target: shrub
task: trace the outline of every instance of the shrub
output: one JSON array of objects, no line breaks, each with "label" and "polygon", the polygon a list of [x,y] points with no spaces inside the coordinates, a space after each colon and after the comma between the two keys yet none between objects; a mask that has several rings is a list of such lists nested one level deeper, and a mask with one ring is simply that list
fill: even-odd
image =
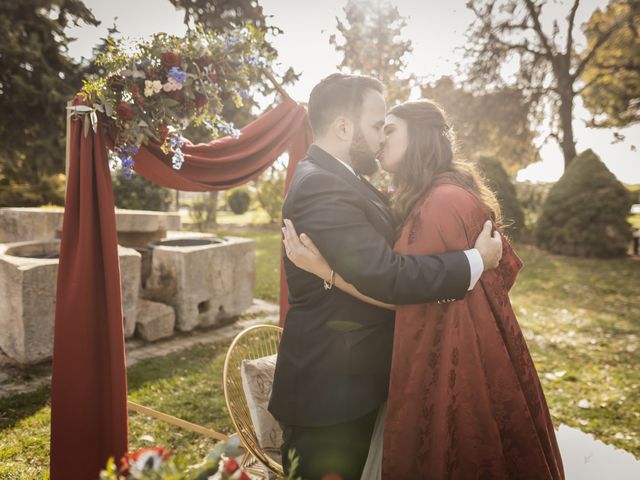
[{"label": "shrub", "polygon": [[544,204],[542,213],[536,226],[535,238],[538,246],[550,252],[573,256],[606,258],[625,256],[631,239],[631,230],[626,218],[630,209],[631,199],[625,188],[606,167],[593,151],[587,150],[574,159],[561,178],[551,189]]},{"label": "shrub", "polygon": [[506,233],[513,238],[519,238],[523,231],[524,223],[524,214],[516,193],[515,188],[502,165],[498,160],[488,157],[480,157],[477,163],[479,170],[486,180],[489,187],[495,193],[502,212],[503,222],[503,228]]},{"label": "shrub", "polygon": [[269,216],[272,223],[277,222],[281,216],[281,212],[284,200],[284,188],[286,176],[286,170],[279,168],[271,167],[258,178],[257,183],[257,198],[260,204]]},{"label": "shrub", "polygon": [[40,176],[36,184],[18,184],[10,181],[3,176],[0,171],[0,207],[36,207],[44,205],[55,205],[60,206],[64,205],[66,185],[66,178],[64,174],[56,174]]},{"label": "shrub", "polygon": [[209,193],[203,194],[193,201],[188,205],[189,211],[189,215],[194,224],[202,231],[206,227],[214,227],[217,222],[218,200],[218,191],[210,191]]},{"label": "shrub", "polygon": [[552,184],[550,183],[541,183],[526,181],[515,183],[516,194],[524,213],[524,222],[526,235],[533,237],[532,233],[535,229],[535,225],[542,211],[542,208]]},{"label": "shrub", "polygon": [[249,208],[251,200],[250,195],[248,191],[245,187],[234,188],[228,195],[227,198],[227,202],[232,211],[236,214],[242,214],[246,213]]},{"label": "shrub", "polygon": [[129,209],[163,211],[167,211],[172,203],[173,194],[171,190],[148,180],[140,175],[135,174],[131,177],[127,178],[119,172],[113,175],[112,180],[115,204],[117,208]]}]

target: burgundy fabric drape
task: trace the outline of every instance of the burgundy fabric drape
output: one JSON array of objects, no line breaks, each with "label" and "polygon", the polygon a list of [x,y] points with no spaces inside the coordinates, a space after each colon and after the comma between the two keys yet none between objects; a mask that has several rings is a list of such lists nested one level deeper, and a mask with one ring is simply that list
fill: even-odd
[{"label": "burgundy fabric drape", "polygon": [[[122,306],[114,202],[106,149],[113,139],[100,127],[85,137],[80,119],[71,121],[69,169],[58,273],[51,401],[51,445],[50,474],[52,480],[94,480],[111,455],[118,460],[127,450],[127,393]],[[163,154],[157,144],[141,148],[135,159],[135,172],[166,187],[191,191],[202,191],[227,189],[255,178],[278,158],[284,151],[289,150],[288,178],[311,141],[305,108],[288,99],[243,129],[239,139],[223,138],[209,143],[184,146],[185,163],[179,171],[172,169],[170,157]],[[286,312],[286,290],[284,308]]]}]

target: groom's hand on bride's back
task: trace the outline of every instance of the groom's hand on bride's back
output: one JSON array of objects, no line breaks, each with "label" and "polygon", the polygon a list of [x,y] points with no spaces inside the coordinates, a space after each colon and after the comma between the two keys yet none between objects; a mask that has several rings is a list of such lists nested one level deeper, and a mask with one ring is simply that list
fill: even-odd
[{"label": "groom's hand on bride's back", "polygon": [[482,230],[476,241],[474,246],[479,252],[482,258],[484,265],[484,271],[486,271],[497,267],[502,256],[502,239],[499,232],[497,230],[492,232],[493,228],[491,220],[487,220],[484,225]]}]

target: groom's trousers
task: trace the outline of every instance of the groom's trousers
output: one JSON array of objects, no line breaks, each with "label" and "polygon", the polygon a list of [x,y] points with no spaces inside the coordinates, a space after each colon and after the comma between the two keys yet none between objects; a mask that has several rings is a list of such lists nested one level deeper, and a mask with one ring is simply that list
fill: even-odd
[{"label": "groom's trousers", "polygon": [[285,473],[288,474],[290,469],[289,451],[294,450],[299,462],[295,477],[300,477],[304,480],[320,480],[324,477],[333,474],[337,475],[344,480],[359,480],[368,455],[371,438],[379,409],[375,409],[371,413],[346,423],[331,426],[321,427],[283,426],[283,434],[282,457]]}]

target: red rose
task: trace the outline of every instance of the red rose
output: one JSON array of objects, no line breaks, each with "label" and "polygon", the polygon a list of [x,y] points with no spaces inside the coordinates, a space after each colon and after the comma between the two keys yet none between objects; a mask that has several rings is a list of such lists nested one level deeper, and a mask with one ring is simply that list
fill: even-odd
[{"label": "red rose", "polygon": [[126,102],[120,102],[117,107],[116,110],[117,115],[120,119],[125,121],[130,120],[135,117],[133,109],[131,104]]},{"label": "red rose", "polygon": [[230,458],[225,460],[223,466],[223,470],[227,473],[234,473],[239,467],[238,463],[232,458]]},{"label": "red rose", "polygon": [[243,471],[242,470],[239,480],[251,480],[251,478]]},{"label": "red rose", "polygon": [[213,60],[210,56],[203,56],[196,59],[195,62],[198,66],[198,67],[203,68],[206,66],[211,64]]},{"label": "red rose", "polygon": [[182,102],[184,99],[184,94],[183,92],[178,90],[179,91],[171,91],[166,93],[169,97],[179,102]]},{"label": "red rose", "polygon": [[131,93],[134,97],[139,95],[139,89],[137,85],[138,84],[132,84],[129,89]]},{"label": "red rose", "polygon": [[180,66],[180,57],[178,53],[174,52],[166,52],[161,55],[161,61],[162,65],[168,68]]},{"label": "red rose", "polygon": [[205,107],[208,103],[208,99],[206,95],[200,93],[196,93],[195,96],[195,108],[198,109]]}]

